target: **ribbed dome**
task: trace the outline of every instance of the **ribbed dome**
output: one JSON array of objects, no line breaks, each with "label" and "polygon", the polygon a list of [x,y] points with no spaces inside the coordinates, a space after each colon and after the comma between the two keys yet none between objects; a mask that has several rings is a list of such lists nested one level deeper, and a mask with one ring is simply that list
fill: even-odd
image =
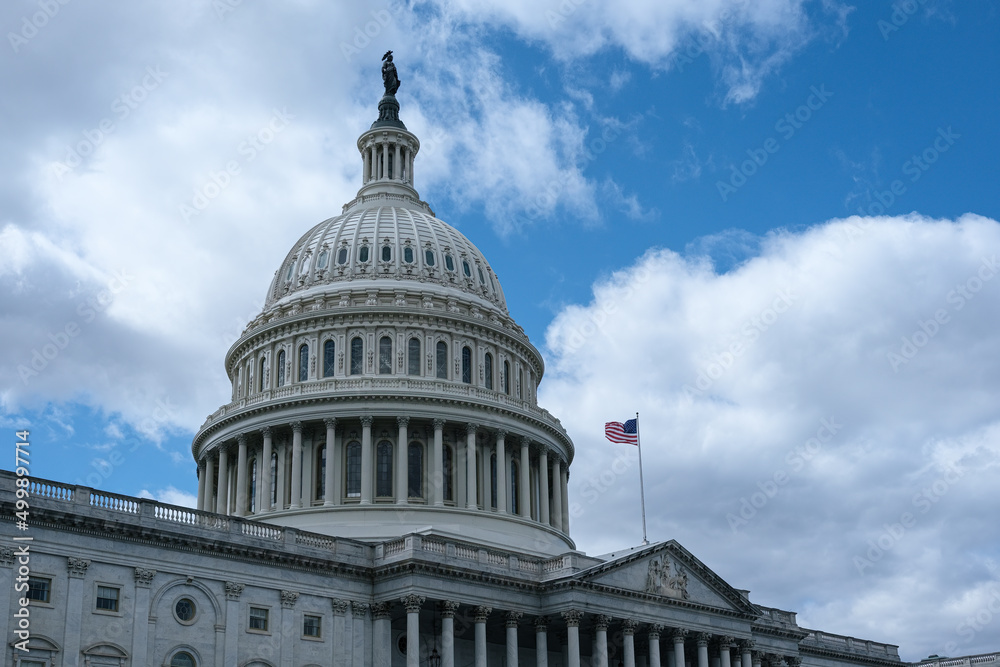
[{"label": "ribbed dome", "polygon": [[375,194],[350,203],[346,213],[321,222],[306,233],[292,248],[276,273],[267,294],[264,311],[268,311],[286,299],[311,297],[322,294],[327,299],[341,290],[378,289],[393,289],[394,283],[402,288],[409,280],[411,289],[419,282],[421,291],[453,292],[458,297],[480,303],[483,308],[498,310],[507,316],[507,307],[499,281],[482,253],[459,231],[407,201],[397,205],[379,205],[389,203],[390,196]]}]

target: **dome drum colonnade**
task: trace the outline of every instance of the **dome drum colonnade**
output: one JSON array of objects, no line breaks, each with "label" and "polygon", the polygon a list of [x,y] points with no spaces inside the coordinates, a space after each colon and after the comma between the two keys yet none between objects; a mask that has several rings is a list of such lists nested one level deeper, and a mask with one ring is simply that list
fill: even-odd
[{"label": "dome drum colonnade", "polygon": [[[576,547],[569,538],[568,475],[575,448],[557,419],[536,405],[536,389],[544,370],[544,360],[509,314],[500,284],[485,257],[463,234],[436,218],[413,187],[413,161],[420,144],[399,119],[396,98],[386,95],[379,104],[380,118],[357,141],[363,164],[361,189],[341,215],[322,222],[300,238],[275,274],[262,310],[228,352],[225,365],[232,384],[232,402],[208,418],[191,445],[199,473],[198,508],[360,539],[385,539],[426,525],[450,525],[456,534],[482,537],[535,552],[554,554]],[[410,510],[411,526],[377,512],[404,504]],[[507,519],[507,525],[482,523],[483,515]]]}]

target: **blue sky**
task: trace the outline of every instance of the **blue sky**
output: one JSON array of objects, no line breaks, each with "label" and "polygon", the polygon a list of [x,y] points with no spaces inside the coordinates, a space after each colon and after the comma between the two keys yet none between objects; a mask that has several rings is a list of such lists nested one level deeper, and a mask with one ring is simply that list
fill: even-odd
[{"label": "blue sky", "polygon": [[[196,487],[189,441],[205,416],[229,399],[222,355],[260,308],[272,274],[298,236],[355,196],[362,166],[353,141],[375,118],[381,53],[393,48],[400,75],[401,118],[422,139],[415,184],[440,217],[462,230],[492,261],[514,316],[547,359],[539,401],[563,421],[579,448],[570,485],[577,502],[573,531],[581,550],[599,554],[640,541],[639,527],[618,520],[637,510],[635,479],[600,477],[621,453],[601,438],[602,422],[642,413],[651,538],[675,538],[756,602],[798,611],[802,625],[898,644],[905,659],[1000,649],[1000,619],[974,621],[1000,592],[1000,484],[1000,336],[997,332],[1000,190],[997,185],[1000,19],[994,3],[634,0],[629,3],[442,1],[337,5],[303,0],[273,8],[221,0],[128,5],[69,3],[41,20],[37,2],[9,2],[0,11],[4,174],[0,182],[2,425],[32,430],[34,475],[188,504]],[[195,216],[183,212],[232,160],[239,169]],[[268,127],[280,129],[251,151],[245,141]],[[892,527],[913,515],[899,538]]]}]

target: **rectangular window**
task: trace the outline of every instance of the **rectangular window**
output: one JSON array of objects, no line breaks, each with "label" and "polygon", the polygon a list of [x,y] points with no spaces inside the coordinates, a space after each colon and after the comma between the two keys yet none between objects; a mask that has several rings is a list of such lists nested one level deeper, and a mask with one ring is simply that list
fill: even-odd
[{"label": "rectangular window", "polygon": [[118,612],[119,608],[120,589],[118,587],[104,586],[97,586],[96,610]]},{"label": "rectangular window", "polygon": [[317,638],[321,637],[321,616],[306,614],[303,618],[303,636],[308,637]]},{"label": "rectangular window", "polygon": [[29,586],[28,591],[27,598],[38,602],[51,603],[51,578],[29,576],[28,583]]},{"label": "rectangular window", "polygon": [[268,624],[269,610],[266,608],[250,607],[249,622],[249,630],[266,631],[268,630]]}]

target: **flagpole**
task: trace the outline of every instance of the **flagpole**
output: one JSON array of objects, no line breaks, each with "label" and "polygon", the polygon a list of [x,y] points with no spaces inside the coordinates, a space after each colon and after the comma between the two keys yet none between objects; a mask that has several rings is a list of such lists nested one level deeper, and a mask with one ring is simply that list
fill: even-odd
[{"label": "flagpole", "polygon": [[644,497],[644,488],[641,453],[641,439],[639,436],[639,414],[637,411],[636,416],[636,435],[639,458],[640,490],[643,536],[643,546],[650,544],[647,538]]}]

